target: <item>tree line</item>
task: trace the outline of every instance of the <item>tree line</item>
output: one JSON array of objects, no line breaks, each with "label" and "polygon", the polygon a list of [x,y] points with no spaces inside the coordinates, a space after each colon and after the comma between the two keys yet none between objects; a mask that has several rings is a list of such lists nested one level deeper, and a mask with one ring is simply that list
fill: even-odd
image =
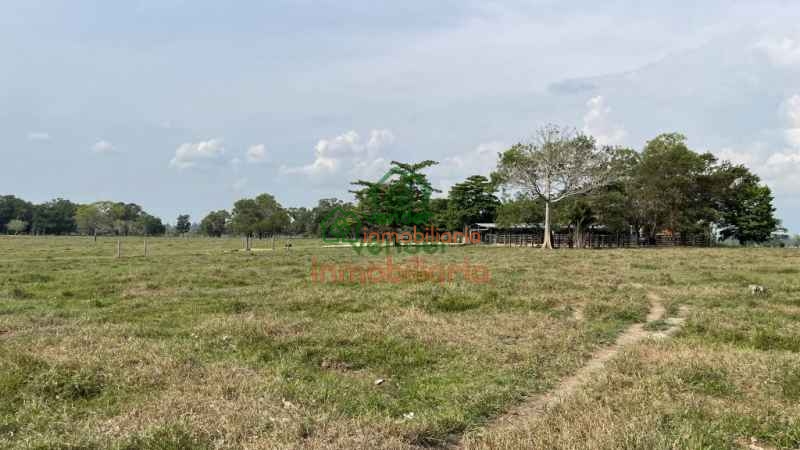
[{"label": "tree line", "polygon": [[[188,215],[179,215],[173,228],[135,204],[104,201],[81,206],[61,198],[36,205],[12,196],[0,196],[0,233],[150,235],[196,233],[216,237],[233,234],[260,237],[276,234],[324,236],[332,218],[352,228],[355,237],[363,227],[397,230],[409,226],[402,214],[425,215],[427,224],[442,230],[461,230],[476,223],[493,223],[506,228],[521,224],[545,230],[545,240],[553,229],[574,233],[576,243],[589,228],[612,234],[635,234],[642,239],[653,239],[660,233],[718,236],[745,244],[766,242],[779,227],[770,189],[745,166],[719,160],[709,153],[700,153],[688,148],[685,136],[675,133],[662,134],[647,142],[642,150],[598,145],[594,138],[570,129],[545,126],[530,141],[521,142],[498,155],[497,167],[487,168],[491,176],[473,175],[451,187],[447,193],[436,193],[424,171],[437,163],[433,160],[410,164],[392,161],[392,172],[400,175],[378,182],[353,180],[355,202],[331,198],[320,199],[314,207],[283,207],[271,193],[236,201],[231,210],[210,211],[198,224],[192,224]],[[387,222],[371,223],[375,216],[395,218]]]},{"label": "tree line", "polygon": [[501,155],[493,179],[500,186],[515,188],[516,195],[499,207],[497,219],[498,223],[555,223],[568,228],[578,235],[590,225],[599,225],[608,233],[631,233],[652,241],[660,233],[688,235],[718,235],[723,239],[734,239],[743,244],[766,242],[781,226],[775,215],[772,192],[747,167],[720,160],[710,153],[697,153],[687,146],[685,136],[677,133],[662,134],[647,142],[640,153],[629,148],[598,146],[592,137],[566,129],[549,126],[540,130],[531,141],[517,144]]},{"label": "tree line", "polygon": [[[427,213],[429,224],[440,230],[459,230],[477,223],[495,223],[502,228],[523,224],[544,229],[546,238],[550,228],[573,233],[577,241],[590,228],[611,234],[635,234],[638,238],[654,241],[659,233],[678,235],[704,235],[736,240],[743,244],[762,243],[770,240],[773,232],[780,230],[780,222],[775,216],[772,193],[748,167],[719,160],[710,153],[699,153],[689,148],[683,135],[676,133],[662,134],[647,142],[642,150],[598,145],[593,137],[572,130],[546,126],[530,141],[522,142],[501,153],[490,177],[474,175],[455,185],[444,196],[437,196],[423,170],[438,163],[432,160],[409,164],[392,161],[393,170],[400,176],[378,183],[361,180],[353,181],[355,202],[351,203],[333,198],[320,200],[315,208],[284,208],[269,194],[236,202],[232,211],[214,211],[200,223],[200,231],[216,237],[228,233],[258,235],[281,233],[324,235],[327,218],[334,212],[348,220],[354,236],[359,234],[359,227],[395,230],[410,227],[401,217],[405,214]],[[370,223],[375,216],[394,218],[388,222]]]},{"label": "tree line", "polygon": [[159,218],[147,213],[138,204],[106,201],[102,201],[90,204],[77,204],[65,199],[59,198],[40,204],[35,204],[11,195],[0,196],[0,232],[11,234],[35,234],[64,235],[77,233],[91,235],[105,234],[124,235],[164,235],[168,228]]}]

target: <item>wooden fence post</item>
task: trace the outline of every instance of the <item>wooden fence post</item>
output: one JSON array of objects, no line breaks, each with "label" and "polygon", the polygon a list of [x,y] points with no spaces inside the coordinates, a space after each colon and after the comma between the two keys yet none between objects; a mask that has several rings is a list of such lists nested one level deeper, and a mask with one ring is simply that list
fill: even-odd
[{"label": "wooden fence post", "polygon": [[117,258],[121,258],[121,240],[117,240],[117,252],[116,256]]},{"label": "wooden fence post", "polygon": [[145,239],[144,242],[144,256],[147,257],[148,255],[148,246],[147,239]]}]

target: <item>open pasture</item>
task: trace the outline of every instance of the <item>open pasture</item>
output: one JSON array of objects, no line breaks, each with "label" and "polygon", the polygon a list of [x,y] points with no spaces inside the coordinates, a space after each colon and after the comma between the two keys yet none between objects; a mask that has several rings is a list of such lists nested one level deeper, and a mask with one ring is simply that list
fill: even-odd
[{"label": "open pasture", "polygon": [[[149,239],[149,257],[143,258],[142,238],[123,239],[123,258],[115,258],[116,239],[0,237],[0,449],[141,449],[404,448],[408,447],[645,449],[690,448],[800,448],[800,253],[795,249],[542,250],[483,246],[455,247],[424,258],[442,263],[468,260],[488,266],[492,281],[478,285],[466,281],[368,284],[311,282],[311,259],[344,265],[367,257],[379,262],[385,255],[358,255],[348,248],[323,248],[319,240],[294,240],[292,250],[269,250],[270,240],[255,241],[256,252],[243,252],[237,239]],[[494,427],[508,412],[554,390],[632,326],[646,321],[657,297],[666,317],[684,316],[685,321],[672,337],[643,339],[627,345],[553,407],[517,417],[512,428]],[[663,318],[642,327],[651,333],[667,326]],[[750,284],[767,286],[767,294],[751,295]]]}]

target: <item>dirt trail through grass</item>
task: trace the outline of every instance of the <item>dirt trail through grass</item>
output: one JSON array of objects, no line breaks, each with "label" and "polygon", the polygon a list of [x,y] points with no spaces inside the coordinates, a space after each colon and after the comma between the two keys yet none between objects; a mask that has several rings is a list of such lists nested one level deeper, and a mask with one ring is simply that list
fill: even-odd
[{"label": "dirt trail through grass", "polygon": [[[675,334],[683,324],[688,311],[684,306],[679,309],[679,317],[666,318],[666,310],[662,303],[662,299],[656,293],[649,293],[647,296],[651,303],[650,310],[646,318],[647,323],[638,323],[631,326],[619,336],[613,345],[599,350],[593,354],[589,361],[574,374],[561,381],[554,389],[540,396],[531,399],[490,423],[478,433],[501,433],[506,429],[513,429],[534,417],[545,412],[573,394],[577,390],[591,379],[593,375],[601,371],[607,362],[612,359],[626,347],[648,338],[664,338]],[[651,332],[645,329],[646,324],[663,320],[667,328],[661,331]],[[462,442],[452,448],[469,448]]]}]

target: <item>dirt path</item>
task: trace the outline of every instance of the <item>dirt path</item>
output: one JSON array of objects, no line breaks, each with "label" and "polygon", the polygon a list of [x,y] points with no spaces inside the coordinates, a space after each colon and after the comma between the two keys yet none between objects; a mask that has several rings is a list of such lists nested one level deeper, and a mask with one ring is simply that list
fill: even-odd
[{"label": "dirt path", "polygon": [[[538,415],[543,413],[573,394],[591,379],[593,375],[601,371],[607,362],[612,359],[626,347],[650,337],[655,338],[665,338],[673,335],[679,330],[683,323],[688,310],[684,307],[680,308],[679,317],[665,319],[666,311],[662,303],[662,299],[655,293],[649,293],[648,298],[652,304],[646,319],[648,323],[664,319],[669,328],[659,332],[650,332],[644,329],[645,323],[634,324],[619,336],[613,345],[596,351],[585,365],[572,375],[562,380],[555,388],[516,407],[487,425],[484,430],[488,432],[501,432],[505,429],[512,429]],[[461,448],[461,442],[450,448]]]}]

